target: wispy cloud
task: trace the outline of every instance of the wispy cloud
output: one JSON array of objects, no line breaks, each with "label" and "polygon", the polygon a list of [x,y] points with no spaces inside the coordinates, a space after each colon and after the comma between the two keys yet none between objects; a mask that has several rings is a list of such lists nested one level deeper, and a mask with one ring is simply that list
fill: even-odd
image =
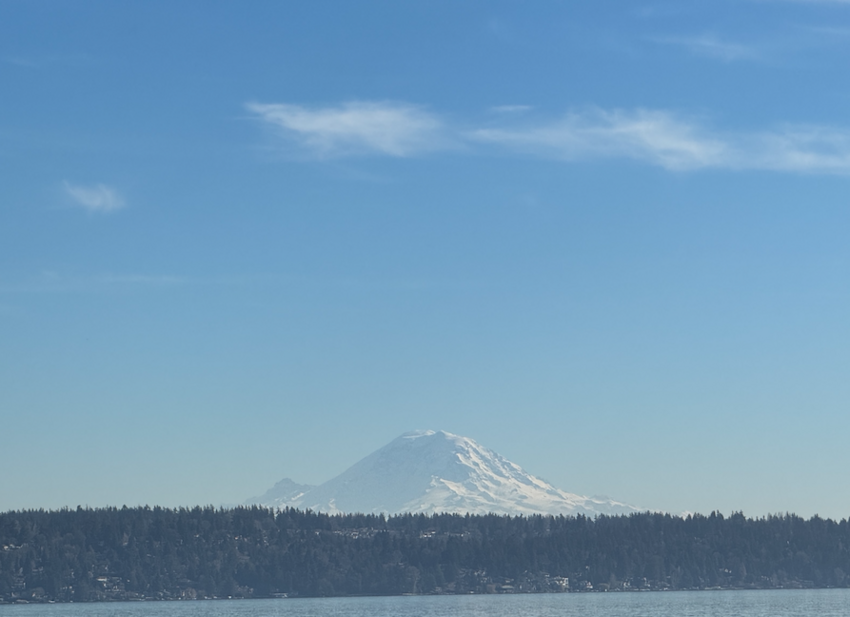
[{"label": "wispy cloud", "polygon": [[760,58],[761,52],[754,46],[724,40],[712,34],[703,34],[697,36],[661,37],[650,39],[656,43],[679,46],[696,55],[717,59],[728,62],[740,60],[755,60]]},{"label": "wispy cloud", "polygon": [[489,108],[489,111],[496,113],[503,114],[516,114],[525,113],[531,111],[534,107],[527,105],[501,105],[499,106],[494,106]]},{"label": "wispy cloud", "polygon": [[115,189],[103,184],[98,184],[90,186],[72,185],[66,181],[64,184],[65,191],[71,197],[75,204],[91,212],[109,213],[122,208],[125,206],[125,202]]},{"label": "wispy cloud", "polygon": [[469,155],[497,151],[509,155],[523,154],[565,161],[596,159],[628,159],[675,171],[710,169],[749,170],[850,175],[850,129],[813,125],[787,125],[759,131],[726,131],[715,129],[703,121],[668,110],[650,109],[613,110],[595,109],[572,111],[558,118],[542,119],[528,107],[490,108],[486,127],[476,128],[474,121],[461,128],[414,105],[360,102],[325,108],[310,108],[281,104],[247,106],[264,121],[282,129],[282,136],[320,157],[368,154],[397,157],[414,155],[431,150],[462,145]]},{"label": "wispy cloud", "polygon": [[442,120],[419,107],[407,104],[390,102],[349,102],[335,107],[310,107],[287,104],[270,104],[250,103],[246,105],[247,109],[264,122],[278,129],[312,154],[322,157],[333,157],[358,154],[378,154],[403,157],[448,146]]},{"label": "wispy cloud", "polygon": [[754,136],[751,148],[742,147],[742,155],[753,157],[749,165],[743,160],[741,167],[754,167],[768,170],[819,173],[850,174],[850,130],[826,127],[790,125],[779,130]]},{"label": "wispy cloud", "polygon": [[[843,42],[850,36],[850,28],[839,26],[810,26],[805,29],[819,38],[819,43],[824,44],[823,37],[825,36],[830,37],[835,40]],[[848,1],[848,5],[850,5],[850,1]]]},{"label": "wispy cloud", "polygon": [[646,110],[628,112],[595,110],[588,113],[571,113],[558,121],[518,128],[479,129],[468,134],[470,139],[511,149],[537,153],[543,156],[572,160],[585,158],[622,157],[646,161],[673,170],[692,169],[717,165],[723,158],[727,147],[723,142],[701,133],[698,128],[666,112]]},{"label": "wispy cloud", "polygon": [[850,131],[835,127],[789,125],[762,132],[726,132],[712,131],[695,121],[686,119],[668,111],[653,110],[613,111],[595,110],[583,113],[574,112],[557,121],[515,128],[484,129],[470,132],[468,138],[499,146],[508,151],[523,151],[544,157],[571,160],[594,158],[624,158],[644,162],[675,171],[706,169],[761,170],[806,173],[850,174]]}]

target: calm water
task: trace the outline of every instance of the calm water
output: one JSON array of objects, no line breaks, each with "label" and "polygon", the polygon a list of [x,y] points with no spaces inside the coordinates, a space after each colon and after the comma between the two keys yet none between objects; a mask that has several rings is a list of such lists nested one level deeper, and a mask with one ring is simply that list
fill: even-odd
[{"label": "calm water", "polygon": [[431,596],[409,597],[206,601],[44,605],[0,605],[0,617],[277,617],[611,617],[699,617],[718,616],[741,617],[847,617],[850,613],[850,590],[791,590],[565,594],[494,596]]}]

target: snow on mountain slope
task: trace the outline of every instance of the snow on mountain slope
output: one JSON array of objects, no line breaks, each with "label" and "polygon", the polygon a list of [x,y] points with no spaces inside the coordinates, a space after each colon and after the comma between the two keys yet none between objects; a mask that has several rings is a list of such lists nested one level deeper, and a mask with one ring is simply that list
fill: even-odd
[{"label": "snow on mountain slope", "polygon": [[634,507],[605,498],[591,498],[567,493],[527,473],[517,465],[470,439],[442,431],[418,431],[405,434],[360,461],[340,475],[316,487],[311,488],[288,481],[283,481],[265,495],[249,501],[272,507],[292,507],[330,513],[346,512],[379,513],[453,513],[526,515],[541,514],[589,515],[604,514],[624,514],[639,511]]}]

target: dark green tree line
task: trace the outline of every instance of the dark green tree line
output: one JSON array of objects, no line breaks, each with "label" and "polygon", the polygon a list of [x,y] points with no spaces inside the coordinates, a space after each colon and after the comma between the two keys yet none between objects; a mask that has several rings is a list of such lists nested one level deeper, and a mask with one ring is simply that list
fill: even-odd
[{"label": "dark green tree line", "polygon": [[0,514],[0,601],[82,601],[143,598],[268,597],[280,594],[311,596],[418,593],[523,592],[595,590],[805,587],[845,587],[850,585],[850,524],[816,517],[807,520],[793,515],[750,519],[740,514],[678,517],[649,513],[612,517],[530,517],[435,515],[327,515],[289,509],[278,512],[259,507],[174,509],[120,508],[19,511]]}]

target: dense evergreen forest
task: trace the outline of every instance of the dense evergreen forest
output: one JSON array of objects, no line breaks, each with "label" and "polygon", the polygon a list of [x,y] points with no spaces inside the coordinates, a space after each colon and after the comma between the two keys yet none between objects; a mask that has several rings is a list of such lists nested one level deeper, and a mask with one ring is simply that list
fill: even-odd
[{"label": "dense evergreen forest", "polygon": [[614,517],[529,517],[434,515],[375,516],[371,515],[327,515],[288,509],[278,512],[259,507],[174,509],[124,508],[17,511],[0,514],[0,602],[300,596],[421,593],[497,593],[663,589],[817,587],[850,587],[850,524],[815,517],[808,520],[792,515],[750,519],[741,514],[679,517],[648,513]]}]

